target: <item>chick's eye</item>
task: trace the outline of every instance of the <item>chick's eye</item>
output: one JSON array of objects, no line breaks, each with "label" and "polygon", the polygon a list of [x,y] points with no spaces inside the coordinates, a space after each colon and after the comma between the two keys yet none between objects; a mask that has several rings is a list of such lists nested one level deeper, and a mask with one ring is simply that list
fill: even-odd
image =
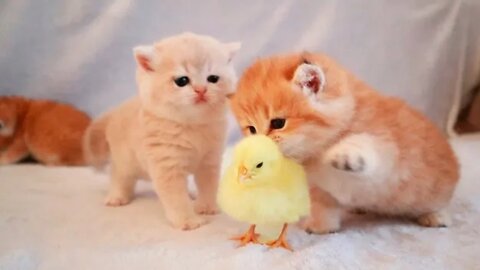
[{"label": "chick's eye", "polygon": [[272,119],[270,125],[271,129],[280,129],[284,127],[285,125],[286,120],[281,118],[275,118],[277,119]]},{"label": "chick's eye", "polygon": [[186,86],[190,81],[190,79],[186,76],[182,76],[180,77],[179,77],[175,79],[174,80],[174,81],[177,86],[182,87]]},{"label": "chick's eye", "polygon": [[207,81],[211,83],[217,83],[219,79],[219,76],[215,75],[210,75],[207,77]]},{"label": "chick's eye", "polygon": [[263,162],[261,162],[257,164],[256,167],[257,168],[261,168],[263,166]]},{"label": "chick's eye", "polygon": [[256,130],[254,126],[248,126],[248,128],[251,134],[256,134]]}]

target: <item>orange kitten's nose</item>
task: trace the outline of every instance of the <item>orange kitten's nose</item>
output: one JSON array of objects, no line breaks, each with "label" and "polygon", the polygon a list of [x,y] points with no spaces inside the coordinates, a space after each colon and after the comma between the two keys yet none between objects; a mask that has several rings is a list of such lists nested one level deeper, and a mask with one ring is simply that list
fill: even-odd
[{"label": "orange kitten's nose", "polygon": [[198,94],[202,95],[206,93],[207,91],[206,87],[202,86],[193,86],[194,91]]}]

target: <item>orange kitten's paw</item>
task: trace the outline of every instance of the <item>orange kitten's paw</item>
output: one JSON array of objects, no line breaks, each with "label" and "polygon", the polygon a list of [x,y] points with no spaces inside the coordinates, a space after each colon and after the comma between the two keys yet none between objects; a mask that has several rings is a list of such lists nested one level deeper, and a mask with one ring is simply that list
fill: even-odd
[{"label": "orange kitten's paw", "polygon": [[25,155],[23,155],[15,153],[12,155],[5,155],[7,154],[0,155],[0,165],[7,165],[14,164],[18,162],[25,157],[27,156]]},{"label": "orange kitten's paw", "polygon": [[206,215],[211,215],[218,214],[219,211],[217,206],[214,202],[210,203],[198,200],[195,202],[194,208],[196,213]]},{"label": "orange kitten's paw", "polygon": [[0,156],[0,165],[7,165],[12,163],[4,156]]},{"label": "orange kitten's paw", "polygon": [[361,152],[356,149],[342,148],[340,149],[334,149],[327,154],[325,159],[328,164],[337,169],[346,171],[355,172],[359,172],[364,170],[366,166],[365,158],[363,156]]},{"label": "orange kitten's paw", "polygon": [[417,221],[421,226],[430,227],[446,227],[450,226],[452,222],[450,217],[449,214],[444,211],[438,211],[440,212],[435,212],[426,214],[421,216],[417,219]]},{"label": "orange kitten's paw", "polygon": [[324,163],[328,164],[337,169],[350,172],[362,172],[373,171],[375,168],[377,163],[377,156],[374,149],[371,145],[373,139],[367,134],[359,134],[355,135],[352,135],[343,140],[328,150],[324,159]]},{"label": "orange kitten's paw", "polygon": [[306,219],[300,223],[300,227],[310,234],[327,234],[336,232],[340,230],[340,224],[339,220],[333,220],[323,219],[325,220],[314,219],[310,217]]},{"label": "orange kitten's paw", "polygon": [[185,230],[192,230],[197,228],[207,223],[208,221],[207,219],[201,216],[194,214],[189,216],[181,218],[179,217],[172,220],[171,221],[172,226],[178,229]]},{"label": "orange kitten's paw", "polygon": [[115,207],[122,206],[127,204],[130,203],[131,199],[130,197],[124,196],[118,196],[108,195],[104,202],[106,206],[110,206]]}]

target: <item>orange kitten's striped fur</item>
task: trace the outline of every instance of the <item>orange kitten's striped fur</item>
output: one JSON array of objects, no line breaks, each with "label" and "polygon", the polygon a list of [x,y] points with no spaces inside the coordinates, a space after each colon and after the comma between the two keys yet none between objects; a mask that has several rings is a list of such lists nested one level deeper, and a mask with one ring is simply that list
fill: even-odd
[{"label": "orange kitten's striped fur", "polygon": [[340,228],[342,215],[346,209],[359,208],[389,215],[405,215],[415,218],[423,226],[447,226],[450,220],[445,208],[449,202],[459,177],[459,170],[456,158],[445,137],[428,119],[399,99],[383,96],[356,78],[342,67],[324,55],[304,53],[273,57],[260,60],[247,69],[239,83],[238,89],[231,102],[235,114],[245,134],[255,132],[269,135],[277,141],[286,155],[296,159],[306,166],[310,181],[314,184],[312,189],[313,207],[312,216],[303,224],[307,230],[318,233],[335,231]]},{"label": "orange kitten's striped fur", "polygon": [[0,97],[0,164],[12,164],[20,161],[30,155],[39,162],[49,165],[84,165],[82,146],[82,137],[91,119],[84,113],[69,105],[47,100],[36,100],[15,96],[7,96],[5,97]]},{"label": "orange kitten's striped fur", "polygon": [[[236,79],[231,61],[233,54],[240,48],[238,43],[224,44],[210,37],[186,33],[181,35],[165,39],[152,46],[140,46],[135,49],[135,56],[138,64],[137,79],[139,90],[139,98],[133,98],[95,121],[90,127],[85,137],[85,146],[88,159],[95,165],[103,165],[110,157],[112,164],[111,187],[105,203],[110,206],[119,206],[129,203],[133,196],[135,183],[138,178],[151,179],[164,208],[167,219],[177,228],[186,229],[193,229],[205,223],[205,218],[196,214],[213,214],[217,211],[215,200],[221,160],[226,132],[226,96],[233,91]],[[187,176],[190,172],[194,174],[199,194],[194,206],[190,200],[187,188]]]}]

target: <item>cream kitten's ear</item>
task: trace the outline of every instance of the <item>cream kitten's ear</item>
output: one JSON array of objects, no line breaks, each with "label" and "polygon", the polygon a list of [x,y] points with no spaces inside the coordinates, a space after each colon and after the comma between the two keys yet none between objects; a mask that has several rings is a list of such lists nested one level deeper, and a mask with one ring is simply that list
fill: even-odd
[{"label": "cream kitten's ear", "polygon": [[230,62],[236,54],[237,52],[241,47],[241,42],[232,42],[230,43],[226,43],[225,46],[227,51],[228,57],[228,61]]},{"label": "cream kitten's ear", "polygon": [[298,66],[293,76],[292,83],[299,87],[302,91],[302,92],[308,96],[313,95],[324,90],[326,82],[325,74],[323,70],[318,66],[305,61],[304,63]]},{"label": "cream kitten's ear", "polygon": [[137,46],[132,50],[134,51],[134,55],[138,65],[143,69],[146,71],[154,71],[152,65],[154,53],[155,48],[152,46]]}]

